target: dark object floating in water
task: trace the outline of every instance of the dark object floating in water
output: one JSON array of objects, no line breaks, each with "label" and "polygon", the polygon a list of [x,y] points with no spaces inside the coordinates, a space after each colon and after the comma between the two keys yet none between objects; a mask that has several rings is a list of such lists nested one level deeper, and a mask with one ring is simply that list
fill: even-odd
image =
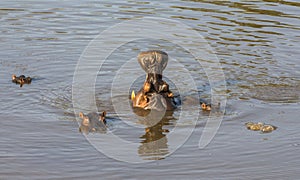
[{"label": "dark object floating in water", "polygon": [[246,125],[247,129],[254,131],[261,131],[261,133],[268,133],[272,132],[272,131],[277,129],[277,127],[269,124],[265,124],[261,122],[255,123],[251,122],[247,122],[246,124],[245,122],[245,127]]},{"label": "dark object floating in water", "polygon": [[88,113],[86,116],[85,114],[81,112],[79,113],[79,117],[82,119],[81,124],[79,128],[79,132],[85,133],[87,134],[90,132],[100,132],[105,133],[107,128],[106,125],[106,111],[103,111],[99,116],[99,114],[95,112],[92,113]]},{"label": "dark object floating in water", "polygon": [[18,78],[14,73],[12,76],[12,82],[18,84],[20,84],[20,88],[21,86],[22,88],[23,84],[30,84],[32,80],[32,78],[28,76],[29,77],[26,77],[23,75],[18,76]]}]

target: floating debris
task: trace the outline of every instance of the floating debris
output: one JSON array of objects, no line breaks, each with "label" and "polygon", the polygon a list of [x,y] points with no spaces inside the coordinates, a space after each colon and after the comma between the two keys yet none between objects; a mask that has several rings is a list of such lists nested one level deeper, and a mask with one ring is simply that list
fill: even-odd
[{"label": "floating debris", "polygon": [[268,133],[272,132],[272,131],[277,129],[277,127],[272,125],[265,125],[259,130],[263,133]]},{"label": "floating debris", "polygon": [[245,123],[245,125],[246,126],[248,130],[257,131],[261,131],[263,133],[268,133],[272,132],[272,131],[277,129],[277,127],[269,124],[265,124],[261,122],[256,123],[252,122],[249,122]]},{"label": "floating debris", "polygon": [[247,128],[248,129],[254,131],[259,131],[264,125],[264,123],[259,122],[257,123],[249,122],[245,124]]}]

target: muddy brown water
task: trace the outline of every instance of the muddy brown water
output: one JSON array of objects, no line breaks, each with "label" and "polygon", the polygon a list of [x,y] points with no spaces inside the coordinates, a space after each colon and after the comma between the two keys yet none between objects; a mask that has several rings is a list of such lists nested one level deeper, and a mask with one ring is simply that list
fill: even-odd
[{"label": "muddy brown water", "polygon": [[[271,0],[247,1],[202,1],[190,0],[166,2],[152,1],[71,1],[0,1],[0,46],[0,99],[1,103],[0,116],[0,179],[142,179],[164,178],[185,179],[295,179],[299,178],[300,158],[299,105],[300,79],[299,53],[300,41],[300,19],[299,2],[290,0],[281,1]],[[109,86],[112,79],[111,73],[120,68],[124,60],[135,58],[142,49],[162,49],[177,58],[192,58],[184,49],[162,40],[139,40],[128,43],[120,48],[108,58],[116,60],[114,64],[107,64],[96,80],[96,99],[99,110],[107,110],[112,120],[109,121],[112,133],[129,142],[134,142],[138,145],[133,148],[121,147],[113,150],[123,155],[134,154],[141,159],[142,163],[136,164],[120,161],[106,155],[93,146],[78,130],[78,124],[74,115],[72,100],[72,87],[73,77],[77,62],[86,47],[99,33],[117,23],[147,16],[177,20],[191,27],[205,38],[220,61],[225,76],[227,102],[225,115],[215,137],[204,149],[198,149],[198,143],[210,113],[201,112],[193,133],[172,155],[165,156],[173,151],[168,136],[175,127],[179,135],[185,135],[192,124],[187,117],[182,124],[178,123],[178,111],[172,116],[166,117],[162,123],[149,130],[143,128],[143,123],[134,120],[123,124],[122,119],[133,119],[127,114],[116,114],[111,102]],[[197,87],[201,97],[210,99],[210,85],[203,66],[195,66],[189,70],[197,76]],[[279,128],[273,132],[266,134],[250,131],[243,124],[249,121],[271,123]],[[30,76],[34,78],[30,85],[25,85],[21,88],[11,82],[11,74]],[[140,87],[144,77],[142,69],[131,69],[142,75],[131,88]],[[95,137],[109,138],[112,134],[100,135],[96,134]],[[148,144],[163,137],[167,137],[157,144]],[[130,91],[119,99],[128,98]],[[171,70],[176,71],[176,66],[169,65]],[[86,114],[90,109],[82,109]],[[111,38],[111,43],[118,40]],[[115,148],[113,140],[110,145]]]}]

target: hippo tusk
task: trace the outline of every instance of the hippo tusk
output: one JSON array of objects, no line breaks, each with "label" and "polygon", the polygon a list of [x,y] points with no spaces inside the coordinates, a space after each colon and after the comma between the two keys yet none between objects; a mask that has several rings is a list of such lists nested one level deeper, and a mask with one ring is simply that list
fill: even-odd
[{"label": "hippo tusk", "polygon": [[131,97],[132,102],[135,98],[135,93],[133,89],[131,96]]}]

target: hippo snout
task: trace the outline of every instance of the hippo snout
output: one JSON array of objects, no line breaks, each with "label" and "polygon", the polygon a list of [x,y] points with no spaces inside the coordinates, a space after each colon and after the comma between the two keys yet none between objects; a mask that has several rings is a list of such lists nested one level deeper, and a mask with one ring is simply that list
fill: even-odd
[{"label": "hippo snout", "polygon": [[80,132],[88,134],[90,132],[106,132],[106,118],[105,120],[106,115],[106,111],[103,111],[100,115],[97,113],[93,112],[86,115],[80,111],[79,116],[81,119],[82,120],[79,129]]}]

